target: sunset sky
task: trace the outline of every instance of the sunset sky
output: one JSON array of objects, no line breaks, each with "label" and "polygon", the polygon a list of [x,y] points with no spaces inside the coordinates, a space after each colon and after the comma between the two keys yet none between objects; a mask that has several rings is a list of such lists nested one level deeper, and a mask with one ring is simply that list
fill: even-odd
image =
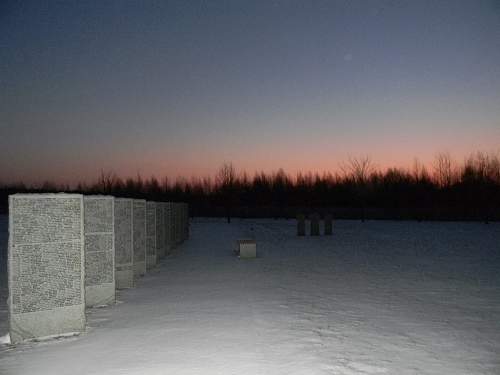
[{"label": "sunset sky", "polygon": [[232,161],[238,169],[271,171],[283,167],[287,172],[336,170],[349,156],[369,155],[378,166],[410,166],[416,156],[424,163],[430,163],[437,152],[448,151],[459,162],[472,151],[500,152],[500,1],[476,1],[182,1],[0,1],[0,182],[24,181],[30,183],[47,180],[66,182],[95,179],[101,169],[125,176],[211,176],[223,161]]}]

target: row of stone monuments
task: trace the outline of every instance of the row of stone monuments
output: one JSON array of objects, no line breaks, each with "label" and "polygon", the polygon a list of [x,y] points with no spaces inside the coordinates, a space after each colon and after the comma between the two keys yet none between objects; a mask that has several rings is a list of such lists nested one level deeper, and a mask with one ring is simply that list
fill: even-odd
[{"label": "row of stone monuments", "polygon": [[116,198],[109,196],[89,196],[61,193],[57,194],[17,194],[9,196],[9,252],[8,256],[9,318],[11,343],[16,343],[26,340],[81,332],[86,328],[85,308],[115,303],[115,289],[132,288],[137,279],[157,265],[160,259],[189,237],[189,222],[188,207],[186,203],[153,202],[140,199]]},{"label": "row of stone monuments", "polygon": [[[309,232],[311,236],[320,236],[320,214],[309,214],[310,228]],[[297,214],[297,236],[306,236],[306,216],[302,214]],[[324,216],[324,235],[332,235],[333,227],[333,216],[329,214]]]}]

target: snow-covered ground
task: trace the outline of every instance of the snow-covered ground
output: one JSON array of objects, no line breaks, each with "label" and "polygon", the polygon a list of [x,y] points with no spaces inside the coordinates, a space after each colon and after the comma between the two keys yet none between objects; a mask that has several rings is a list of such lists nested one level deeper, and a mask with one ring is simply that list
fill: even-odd
[{"label": "snow-covered ground", "polygon": [[[500,374],[500,224],[460,223],[375,222],[337,221],[333,237],[296,238],[294,221],[272,220],[236,220],[229,225],[220,220],[198,219],[192,224],[191,238],[153,272],[142,279],[136,288],[119,292],[119,302],[111,307],[89,310],[87,332],[78,337],[12,346],[0,346],[0,374],[146,374],[302,374],[468,374]],[[259,257],[255,260],[240,260],[232,254],[233,244],[238,237],[256,237]],[[0,337],[7,331],[5,302],[0,305]],[[3,218],[2,236],[6,236],[6,222]],[[0,290],[5,294],[7,288],[3,284]]]}]

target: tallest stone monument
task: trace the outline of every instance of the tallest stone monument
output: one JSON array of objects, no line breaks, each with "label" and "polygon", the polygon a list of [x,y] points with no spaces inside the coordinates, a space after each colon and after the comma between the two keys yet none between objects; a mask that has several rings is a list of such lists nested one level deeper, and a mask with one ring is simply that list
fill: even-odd
[{"label": "tallest stone monument", "polygon": [[24,340],[82,332],[85,327],[84,253],[83,196],[78,194],[16,194],[9,197],[9,254],[8,258],[9,280],[9,319],[11,342],[16,343]]}]

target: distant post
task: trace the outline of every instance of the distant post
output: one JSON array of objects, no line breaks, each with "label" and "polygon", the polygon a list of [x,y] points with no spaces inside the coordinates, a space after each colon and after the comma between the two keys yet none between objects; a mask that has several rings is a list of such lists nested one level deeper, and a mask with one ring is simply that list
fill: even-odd
[{"label": "distant post", "polygon": [[318,236],[320,235],[319,224],[319,214],[312,214],[310,217],[310,230],[311,228],[310,235],[313,236]]},{"label": "distant post", "polygon": [[297,235],[300,236],[305,236],[305,227],[306,229],[305,222],[305,215],[301,214],[298,214],[297,217]]},{"label": "distant post", "polygon": [[330,214],[326,214],[324,220],[324,234],[327,235],[332,235],[333,219],[332,215]]}]

